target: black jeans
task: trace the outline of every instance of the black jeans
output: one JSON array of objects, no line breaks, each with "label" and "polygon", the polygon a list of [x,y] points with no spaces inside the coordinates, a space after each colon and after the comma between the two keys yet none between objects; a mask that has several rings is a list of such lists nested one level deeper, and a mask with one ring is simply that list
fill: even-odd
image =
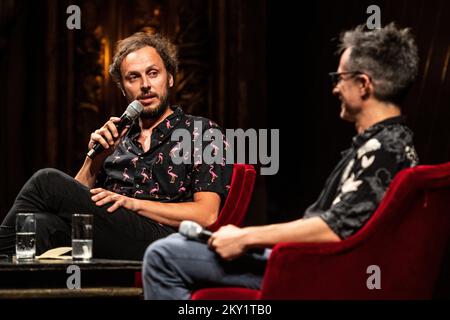
[{"label": "black jeans", "polygon": [[91,195],[88,188],[63,172],[53,169],[42,169],[35,173],[25,184],[15,200],[13,205],[0,226],[0,253],[12,255],[15,251],[15,226],[16,214],[22,212],[31,212],[36,214],[36,254],[38,255],[52,248],[62,246],[71,246],[71,217],[73,213],[90,213],[94,215],[93,238],[93,257],[99,258],[142,260],[145,251],[149,244],[174,232],[173,228],[161,224],[123,208],[118,209],[112,213],[106,212],[111,203],[98,208],[91,199]]}]

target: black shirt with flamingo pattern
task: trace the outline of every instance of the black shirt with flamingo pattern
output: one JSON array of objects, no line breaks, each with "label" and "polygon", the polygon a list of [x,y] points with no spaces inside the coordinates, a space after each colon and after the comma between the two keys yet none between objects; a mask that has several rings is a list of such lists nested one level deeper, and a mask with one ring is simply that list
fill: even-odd
[{"label": "black shirt with flamingo pattern", "polygon": [[222,163],[208,164],[193,158],[200,153],[186,153],[183,159],[187,160],[191,155],[190,165],[185,163],[175,164],[172,160],[173,153],[180,152],[180,141],[171,141],[171,135],[175,129],[186,129],[190,134],[193,147],[195,139],[200,139],[202,149],[211,144],[214,148],[218,148],[214,141],[203,139],[202,134],[211,129],[217,129],[223,132],[217,124],[203,117],[197,117],[185,114],[180,107],[173,107],[174,112],[161,122],[152,132],[150,149],[145,153],[137,139],[141,131],[138,122],[134,123],[112,154],[105,159],[103,167],[98,176],[96,186],[104,188],[113,192],[135,198],[165,202],[183,202],[192,201],[194,193],[203,191],[214,192],[220,195],[223,201],[230,187],[232,165],[225,164],[226,143],[224,138]]}]

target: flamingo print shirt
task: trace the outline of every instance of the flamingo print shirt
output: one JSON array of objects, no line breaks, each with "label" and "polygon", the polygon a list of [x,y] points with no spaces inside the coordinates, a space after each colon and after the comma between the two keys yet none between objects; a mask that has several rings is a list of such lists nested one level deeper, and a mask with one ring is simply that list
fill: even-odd
[{"label": "flamingo print shirt", "polygon": [[334,232],[342,239],[346,238],[360,229],[375,211],[382,199],[391,181],[399,170],[417,165],[418,159],[413,144],[413,134],[404,124],[404,118],[400,116],[387,119],[374,125],[353,138],[352,147],[342,153],[342,158],[329,177],[317,201],[306,210],[304,218],[320,216]]},{"label": "flamingo print shirt", "polygon": [[[207,164],[192,157],[200,152],[191,153],[186,150],[185,161],[191,156],[191,164],[174,164],[171,155],[176,152],[182,153],[179,142],[171,140],[171,134],[176,129],[186,129],[190,134],[192,140],[201,139],[200,135],[213,128],[221,130],[217,124],[205,118],[188,115],[184,113],[180,107],[173,107],[174,112],[158,125],[152,132],[150,149],[145,153],[137,140],[141,130],[137,122],[132,125],[129,130],[113,153],[105,159],[102,169],[98,176],[96,186],[101,187],[116,193],[140,199],[155,200],[162,202],[181,202],[192,201],[194,192],[208,191],[217,193],[224,199],[230,184],[232,169],[232,165],[225,165],[225,154],[221,164]],[[220,146],[213,145],[217,142],[206,140],[200,145],[202,149],[211,144],[214,150]],[[198,127],[193,126],[195,121]]]}]

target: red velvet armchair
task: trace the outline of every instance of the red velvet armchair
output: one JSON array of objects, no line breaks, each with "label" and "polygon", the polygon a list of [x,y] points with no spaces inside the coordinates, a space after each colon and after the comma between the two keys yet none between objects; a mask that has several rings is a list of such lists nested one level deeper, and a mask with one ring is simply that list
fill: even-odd
[{"label": "red velvet armchair", "polygon": [[[213,288],[196,291],[193,295],[192,299],[428,299],[436,297],[436,291],[448,293],[449,289],[447,268],[443,265],[448,262],[448,249],[450,242],[450,163],[440,165],[420,166],[403,170],[395,177],[378,208],[372,217],[362,229],[354,235],[338,243],[281,243],[275,246],[268,263],[261,290],[253,290],[241,288]],[[367,268],[373,264],[380,268],[381,289],[368,289],[367,280],[372,274]]]}]

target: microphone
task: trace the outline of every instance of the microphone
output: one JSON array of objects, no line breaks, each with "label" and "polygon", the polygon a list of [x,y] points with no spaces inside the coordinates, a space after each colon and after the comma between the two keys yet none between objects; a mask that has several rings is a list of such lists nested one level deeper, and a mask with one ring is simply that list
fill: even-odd
[{"label": "microphone", "polygon": [[[212,235],[212,232],[205,229],[200,225],[193,221],[185,220],[180,223],[179,229],[179,233],[184,236],[188,239],[206,243]],[[247,251],[244,255],[248,257],[251,257],[258,260],[267,260],[270,255],[271,251],[270,249],[258,248],[252,248]]]},{"label": "microphone", "polygon": [[182,221],[179,227],[179,233],[183,235],[188,239],[192,240],[196,240],[202,242],[207,243],[212,234],[213,233],[205,229],[200,225],[193,221],[185,220],[183,221]]},{"label": "microphone", "polygon": [[[125,111],[120,118],[119,122],[115,124],[117,129],[120,134],[123,129],[128,125],[132,124],[140,115],[143,110],[142,104],[139,101],[135,100],[130,103]],[[89,158],[93,159],[100,153],[105,149],[100,143],[96,142],[91,150],[86,154]]]}]

